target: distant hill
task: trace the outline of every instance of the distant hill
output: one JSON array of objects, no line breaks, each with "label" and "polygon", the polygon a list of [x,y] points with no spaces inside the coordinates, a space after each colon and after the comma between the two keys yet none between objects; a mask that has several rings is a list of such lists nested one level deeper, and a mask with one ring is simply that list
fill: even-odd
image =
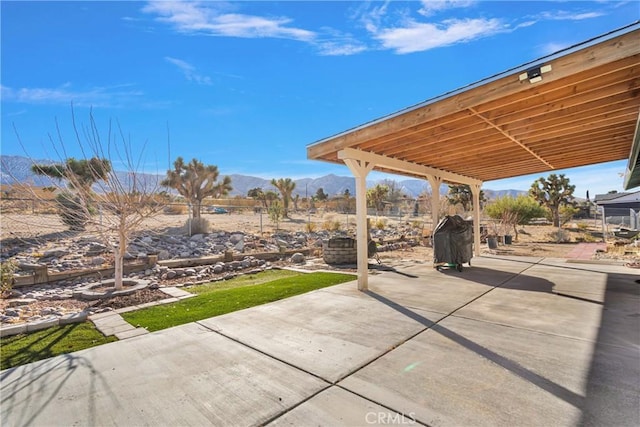
[{"label": "distant hill", "polygon": [[[51,160],[31,159],[20,156],[14,156],[0,155],[0,184],[7,185],[17,183],[31,184],[37,186],[50,186],[55,184],[52,179],[35,175],[31,170],[32,163],[43,164],[55,163]],[[293,194],[302,197],[315,195],[321,187],[328,196],[342,195],[348,188],[350,195],[355,196],[355,178],[330,174],[317,178],[304,178],[295,180],[296,186]],[[275,190],[268,179],[252,176],[236,174],[230,174],[233,188],[230,196],[245,196],[250,189],[259,188],[266,190]],[[398,187],[410,197],[416,197],[425,191],[430,192],[430,186],[426,180],[412,179],[395,181]],[[514,197],[527,192],[516,190],[492,190],[484,189],[487,198],[491,199],[507,195]],[[159,180],[163,179],[165,175],[149,174],[138,174],[140,180],[150,186],[158,185]],[[125,171],[117,173],[122,182],[128,186],[129,173]],[[382,181],[367,181],[367,187],[372,187]],[[440,194],[447,194],[447,186],[441,186]]]}]

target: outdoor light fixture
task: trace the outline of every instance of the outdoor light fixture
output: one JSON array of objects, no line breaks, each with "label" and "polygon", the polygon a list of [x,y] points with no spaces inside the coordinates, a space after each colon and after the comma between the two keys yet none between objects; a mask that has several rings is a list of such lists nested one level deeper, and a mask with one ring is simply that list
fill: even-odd
[{"label": "outdoor light fixture", "polygon": [[531,84],[536,83],[542,80],[542,74],[551,71],[552,68],[551,65],[545,65],[543,66],[537,66],[529,69],[525,72],[519,75],[519,80],[522,81],[528,79]]}]

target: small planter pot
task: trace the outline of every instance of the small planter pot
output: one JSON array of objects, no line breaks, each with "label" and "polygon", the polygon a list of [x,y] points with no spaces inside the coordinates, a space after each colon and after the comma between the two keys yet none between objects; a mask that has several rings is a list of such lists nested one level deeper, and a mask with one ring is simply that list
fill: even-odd
[{"label": "small planter pot", "polygon": [[496,237],[487,237],[486,241],[489,249],[497,249],[498,245],[498,241]]}]

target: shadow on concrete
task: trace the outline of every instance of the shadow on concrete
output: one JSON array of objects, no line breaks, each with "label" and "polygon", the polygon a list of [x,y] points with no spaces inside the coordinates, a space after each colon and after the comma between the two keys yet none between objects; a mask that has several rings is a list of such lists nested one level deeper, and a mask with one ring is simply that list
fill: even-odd
[{"label": "shadow on concrete", "polygon": [[636,283],[637,275],[608,274],[607,279],[601,321],[587,378],[586,393],[580,426],[640,426],[640,284]]},{"label": "shadow on concrete", "polygon": [[386,266],[383,264],[375,265],[377,264],[368,264],[368,268],[371,270],[381,271],[386,272],[391,272],[402,275],[403,276],[411,278],[419,278],[419,276],[401,271],[398,270],[394,267]]},{"label": "shadow on concrete", "polygon": [[[442,270],[439,272],[444,275],[470,281],[488,286],[509,289],[531,291],[553,293],[554,283],[546,279],[538,277],[522,274],[529,268],[526,268],[519,272],[509,272],[483,267],[471,266],[473,267],[465,268],[461,273],[454,269]],[[531,266],[537,265],[529,262],[528,265]]]},{"label": "shadow on concrete", "polygon": [[[91,374],[90,379],[85,390],[65,390],[67,398],[76,394],[89,396],[86,416],[82,416],[83,424],[90,425],[99,425],[100,421],[96,416],[96,404],[95,397],[98,395],[110,397],[114,404],[114,411],[120,407],[117,397],[109,387],[102,374],[98,372],[87,358],[77,356],[73,354],[64,354],[59,357],[48,359],[25,370],[20,367],[9,369],[3,372],[1,377],[2,385],[0,392],[2,396],[2,410],[4,419],[12,419],[16,425],[31,426],[47,406],[55,404],[68,381],[77,370],[84,369],[89,370]],[[21,397],[27,395],[28,402],[15,402],[15,397],[22,389],[31,389],[30,393],[20,393]],[[18,414],[13,413],[15,407],[22,407],[22,413]]]},{"label": "shadow on concrete", "polygon": [[[483,357],[552,394],[582,411],[581,426],[615,426],[640,425],[640,286],[637,275],[607,274],[604,303],[570,295],[554,294],[602,305],[602,314],[599,329],[586,378],[586,394],[582,396],[459,334],[375,292],[368,290],[365,294]],[[523,280],[503,281],[498,287],[553,293],[553,283],[545,279],[511,274],[511,277],[522,276]],[[478,273],[450,271],[443,273],[492,286],[496,285],[483,279],[488,272],[494,275],[499,271],[478,267],[473,267]]]},{"label": "shadow on concrete", "polygon": [[563,386],[552,381],[489,349],[425,317],[373,291],[367,290],[365,294],[419,323],[471,351],[511,372],[521,378],[529,382],[559,398],[577,408],[581,408],[584,403],[584,398]]}]

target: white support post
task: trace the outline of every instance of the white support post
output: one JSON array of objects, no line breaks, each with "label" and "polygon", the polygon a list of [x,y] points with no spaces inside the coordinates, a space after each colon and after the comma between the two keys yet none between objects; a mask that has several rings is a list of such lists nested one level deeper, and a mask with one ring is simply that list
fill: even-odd
[{"label": "white support post", "polygon": [[432,192],[431,202],[432,224],[432,232],[437,225],[439,221],[440,197],[440,187],[442,183],[442,178],[439,176],[428,175],[427,178],[430,184]]},{"label": "white support post", "polygon": [[481,184],[475,184],[470,186],[473,197],[473,220],[474,252],[474,256],[479,257],[480,255],[480,198]]},{"label": "white support post", "polygon": [[368,289],[368,241],[366,195],[366,177],[373,168],[374,164],[363,160],[348,158],[343,158],[344,161],[354,175],[356,182],[356,220],[357,262],[358,289],[363,291]]}]

